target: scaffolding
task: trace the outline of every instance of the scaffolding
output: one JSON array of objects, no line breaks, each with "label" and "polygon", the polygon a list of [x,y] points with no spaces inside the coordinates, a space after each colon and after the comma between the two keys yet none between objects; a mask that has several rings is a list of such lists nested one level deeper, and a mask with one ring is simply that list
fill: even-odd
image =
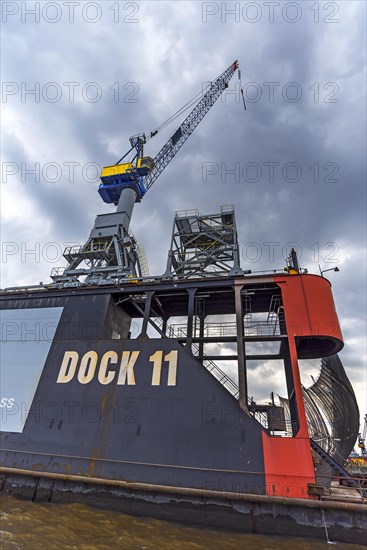
[{"label": "scaffolding", "polygon": [[239,254],[234,206],[221,206],[220,213],[206,215],[196,210],[176,211],[174,220],[172,234],[171,245],[168,255],[167,267],[164,276],[168,278],[175,277],[184,279],[217,275],[243,275],[244,273],[240,267]]}]

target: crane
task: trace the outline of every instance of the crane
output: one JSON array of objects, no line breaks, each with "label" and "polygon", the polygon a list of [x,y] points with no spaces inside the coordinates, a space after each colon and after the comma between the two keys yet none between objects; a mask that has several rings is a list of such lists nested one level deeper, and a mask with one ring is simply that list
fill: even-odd
[{"label": "crane", "polygon": [[[237,59],[220,75],[212,82],[209,88],[198,103],[157,154],[154,159],[144,156],[144,146],[147,141],[145,133],[130,137],[131,149],[115,165],[103,168],[101,176],[101,184],[98,191],[104,202],[118,204],[121,198],[122,192],[125,188],[133,189],[136,194],[136,202],[140,202],[145,193],[150,188],[177,153],[226,88],[231,78],[239,67]],[[120,163],[134,148],[136,152],[133,162],[121,164]],[[155,136],[158,131],[150,133],[150,138]]]},{"label": "crane", "polygon": [[[174,157],[226,88],[234,73],[238,71],[239,80],[241,80],[239,65],[237,59],[210,84],[205,92],[198,94],[158,128],[147,135],[143,133],[130,137],[130,148],[115,165],[103,167],[101,175],[101,182],[98,191],[103,201],[116,206],[116,213],[98,215],[88,240],[83,246],[66,247],[63,256],[68,262],[67,268],[54,268],[51,273],[51,277],[58,286],[78,286],[82,284],[113,284],[129,278],[141,277],[147,274],[143,272],[144,256],[129,228],[133,210],[135,203],[141,201],[143,197]],[[164,127],[190,108],[194,103],[195,106],[154,158],[144,155],[144,147],[148,140],[152,138]],[[131,152],[134,156],[130,162],[121,163]],[[242,85],[241,90],[244,108],[246,109]]]},{"label": "crane", "polygon": [[364,418],[364,423],[363,430],[362,432],[358,434],[358,447],[360,448],[362,457],[367,457],[367,453],[365,443],[367,432],[367,413]]}]

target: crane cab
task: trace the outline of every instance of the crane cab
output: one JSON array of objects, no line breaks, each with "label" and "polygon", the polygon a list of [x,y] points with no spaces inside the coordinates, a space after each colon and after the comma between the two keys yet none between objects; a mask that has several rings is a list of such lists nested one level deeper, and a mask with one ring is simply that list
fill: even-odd
[{"label": "crane cab", "polygon": [[111,184],[115,182],[115,180],[120,182],[124,181],[131,180],[131,176],[146,176],[151,170],[153,168],[154,162],[152,158],[147,156],[137,159],[136,167],[132,162],[115,165],[105,167],[102,169],[101,178],[102,183],[107,184]]},{"label": "crane cab", "polygon": [[134,187],[138,193],[139,201],[146,191],[142,179],[150,173],[154,165],[154,160],[149,156],[137,158],[136,165],[132,162],[103,167],[101,175],[101,184],[98,191],[104,202],[117,204],[122,190],[125,187]]}]

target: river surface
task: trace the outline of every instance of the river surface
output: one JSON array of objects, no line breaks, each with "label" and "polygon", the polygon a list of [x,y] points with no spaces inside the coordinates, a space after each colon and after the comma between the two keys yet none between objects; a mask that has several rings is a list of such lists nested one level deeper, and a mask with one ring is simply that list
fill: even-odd
[{"label": "river surface", "polygon": [[284,550],[323,550],[333,548],[352,550],[360,550],[365,547],[342,543],[332,546],[320,540],[256,535],[248,535],[183,526],[179,524],[148,518],[134,517],[115,512],[96,509],[80,504],[70,504],[34,503],[30,501],[23,501],[4,495],[1,499],[0,526],[0,550],[16,549],[35,550],[107,550],[115,549],[128,550]]}]

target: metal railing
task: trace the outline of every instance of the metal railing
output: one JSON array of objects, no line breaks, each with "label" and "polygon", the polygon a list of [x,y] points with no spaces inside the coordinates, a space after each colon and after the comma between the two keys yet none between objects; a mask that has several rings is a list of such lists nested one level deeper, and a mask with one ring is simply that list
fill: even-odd
[{"label": "metal railing", "polygon": [[[244,321],[244,335],[248,337],[255,336],[278,336],[282,334],[279,322],[279,317],[273,319],[261,321],[259,320],[247,319],[245,316]],[[204,337],[235,337],[237,334],[237,326],[235,322],[225,322],[221,323],[205,323],[203,334]],[[172,324],[173,330],[170,337],[181,338],[187,338],[187,324]],[[196,337],[200,337],[200,330],[198,326],[195,326],[193,336]]]},{"label": "metal railing", "polygon": [[[207,370],[233,395],[237,399],[239,399],[239,388],[237,384],[212,361],[203,354],[203,358],[202,363]],[[192,347],[196,354],[196,358],[199,358],[199,345],[193,342]]]},{"label": "metal railing", "polygon": [[[205,354],[202,354],[202,363],[207,370],[237,399],[239,398],[239,390],[238,385],[211,360],[206,358]],[[171,338],[179,339],[183,337],[182,325],[167,325],[166,330],[166,337]],[[200,354],[200,349],[198,344],[192,343],[192,348],[194,352],[194,356],[198,359]],[[154,319],[155,324],[162,328],[163,323],[160,317]]]},{"label": "metal railing", "polygon": [[50,276],[52,278],[63,275],[65,270],[65,267],[55,267],[53,268],[52,268]]}]

